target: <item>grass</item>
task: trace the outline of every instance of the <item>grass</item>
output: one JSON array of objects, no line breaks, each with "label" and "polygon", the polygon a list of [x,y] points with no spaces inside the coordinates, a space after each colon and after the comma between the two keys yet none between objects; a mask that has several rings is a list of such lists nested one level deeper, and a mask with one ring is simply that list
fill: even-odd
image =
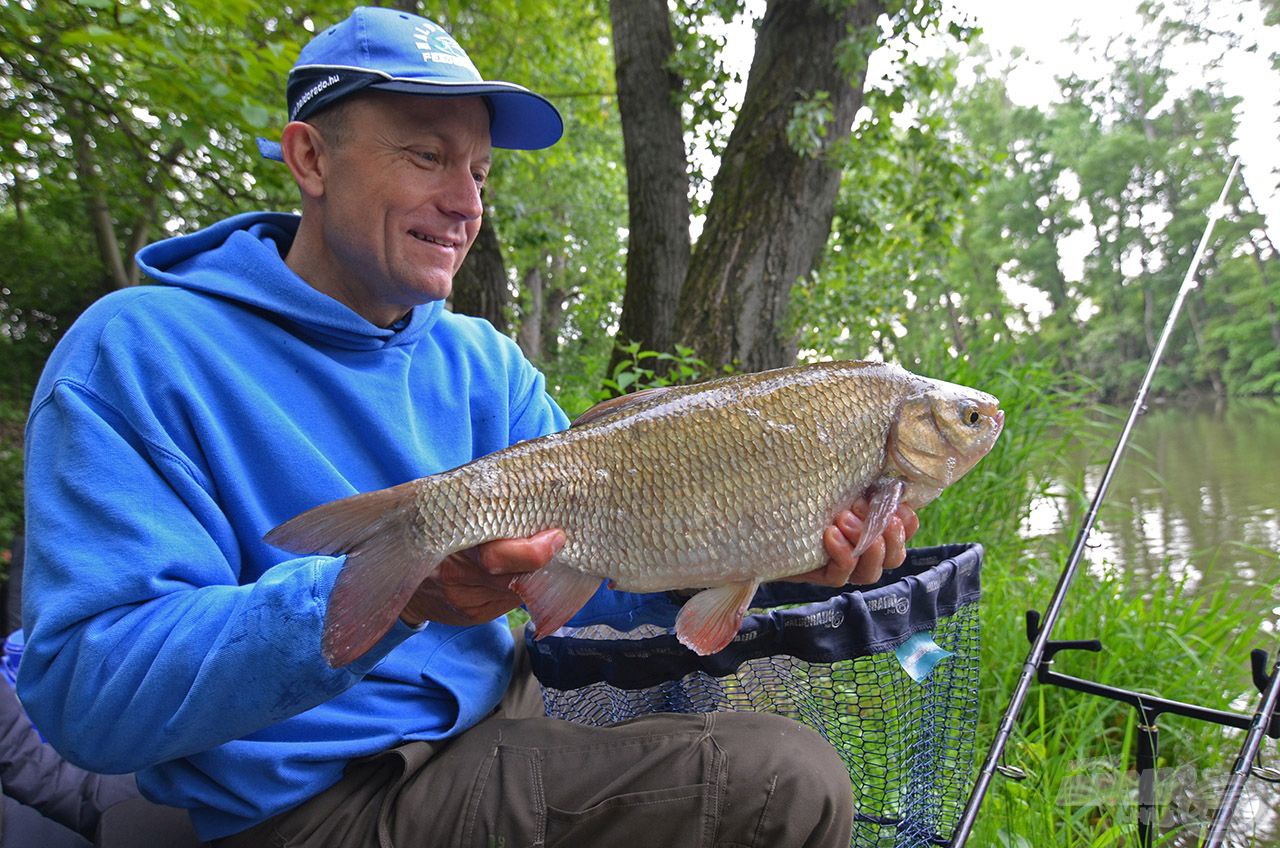
[{"label": "grass", "polygon": [[[1080,395],[1060,391],[1061,376],[1039,366],[1018,364],[1012,355],[987,357],[979,364],[942,360],[917,366],[919,372],[990,391],[1001,399],[1009,423],[996,448],[976,468],[921,512],[921,529],[912,546],[975,540],[984,543],[981,675],[977,760],[984,758],[1029,651],[1024,616],[1027,609],[1045,609],[1069,552],[1069,542],[1051,539],[1024,540],[1019,532],[1034,497],[1045,495],[1068,437],[1091,433],[1097,455],[1109,456],[1115,431],[1096,424]],[[1186,584],[1164,573],[1153,577],[1125,572],[1122,563],[1112,563],[1100,576],[1085,569],[1076,577],[1054,634],[1057,639],[1101,639],[1103,653],[1063,652],[1054,664],[1062,672],[1176,700],[1251,713],[1259,697],[1251,682],[1247,656],[1253,647],[1280,648],[1257,612],[1275,606],[1268,586],[1225,585],[1210,593],[1191,595]],[[1104,848],[1137,845],[1136,779],[1131,775],[1138,729],[1132,707],[1035,682],[1005,756],[1008,764],[1022,766],[1031,776],[1023,783],[996,776],[969,844],[975,846]],[[1241,744],[1242,732],[1175,716],[1160,719],[1161,821],[1157,845],[1180,848],[1196,844],[1199,822],[1206,822]],[[1064,506],[1080,516],[1091,492],[1078,492]],[[1277,837],[1241,836],[1232,845],[1274,844]],[[1276,742],[1269,741],[1265,750],[1276,758]]]},{"label": "grass", "polygon": [[[1101,638],[1103,653],[1063,652],[1055,662],[1056,671],[1223,710],[1239,698],[1248,714],[1257,700],[1246,663],[1249,649],[1265,642],[1251,608],[1267,590],[1233,592],[1223,588],[1208,596],[1188,597],[1183,583],[1159,575],[1141,592],[1083,573],[1073,586],[1056,638]],[[1055,687],[1034,684],[1006,760],[1027,770],[1032,778],[1022,783],[996,778],[972,845],[1136,846],[1136,783],[1132,774],[1136,736],[1136,712],[1129,706]],[[1173,715],[1160,718],[1160,775],[1165,788],[1160,845],[1194,844],[1194,820],[1205,821],[1204,807],[1214,803],[1241,742],[1241,733]],[[983,717],[978,736],[989,744],[1026,650],[1025,636],[1018,642],[1009,621],[1016,617],[1024,591],[998,582],[987,592],[985,642],[994,649],[984,655]],[[1049,597],[1048,579],[1032,581],[1041,600]],[[1190,826],[1175,827],[1177,819],[1192,819]]]},{"label": "grass", "polygon": [[[1057,671],[1133,690],[1215,708],[1250,714],[1259,700],[1247,667],[1249,650],[1258,646],[1274,651],[1276,643],[1259,612],[1275,606],[1267,585],[1225,584],[1210,593],[1191,594],[1187,583],[1162,572],[1152,576],[1126,572],[1122,563],[1106,563],[1102,569],[1082,569],[1072,586],[1054,635],[1058,639],[1101,639],[1102,653],[1063,652],[1054,663]],[[996,777],[970,843],[976,846],[1137,846],[1136,778],[1132,773],[1137,735],[1136,711],[1126,705],[1036,682],[1006,752],[1006,761],[1031,773],[1026,782]],[[1043,539],[1011,546],[996,542],[984,568],[982,687],[978,746],[980,759],[994,735],[1029,648],[1024,629],[1024,610],[1046,607],[1070,549],[1067,541]],[[1160,825],[1156,845],[1182,847],[1196,844],[1242,742],[1242,732],[1168,714],[1160,718]],[[1275,836],[1249,835],[1245,829],[1232,845],[1274,844]],[[1076,432],[1090,432],[1083,422],[1076,423]],[[1028,495],[1035,489],[1031,474]]]}]

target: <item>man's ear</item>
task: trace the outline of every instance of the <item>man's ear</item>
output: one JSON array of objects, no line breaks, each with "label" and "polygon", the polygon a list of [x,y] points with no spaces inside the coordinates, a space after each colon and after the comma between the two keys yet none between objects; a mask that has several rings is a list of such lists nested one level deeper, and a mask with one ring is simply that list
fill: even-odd
[{"label": "man's ear", "polygon": [[286,124],[281,137],[281,147],[282,155],[304,197],[318,198],[324,194],[324,182],[327,171],[327,161],[328,151],[323,138],[315,127],[305,122],[296,121]]}]

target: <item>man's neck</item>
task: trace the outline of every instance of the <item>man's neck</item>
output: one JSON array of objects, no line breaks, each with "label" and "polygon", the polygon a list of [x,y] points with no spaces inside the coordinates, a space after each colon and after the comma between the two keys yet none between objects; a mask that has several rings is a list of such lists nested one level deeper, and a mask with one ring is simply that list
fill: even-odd
[{"label": "man's neck", "polygon": [[323,239],[316,231],[315,227],[308,226],[308,218],[304,215],[292,244],[285,258],[286,265],[311,287],[343,304],[375,325],[385,328],[391,327],[401,321],[407,313],[403,310],[375,309],[362,298],[359,289],[348,284],[346,279],[333,273],[333,269],[340,266],[327,248]]}]

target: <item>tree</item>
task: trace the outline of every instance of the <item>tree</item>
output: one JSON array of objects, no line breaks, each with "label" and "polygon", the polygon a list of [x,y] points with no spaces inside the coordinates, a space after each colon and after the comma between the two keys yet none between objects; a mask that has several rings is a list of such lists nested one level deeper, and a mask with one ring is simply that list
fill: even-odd
[{"label": "tree", "polygon": [[152,235],[159,220],[211,208],[222,213],[253,193],[251,132],[264,127],[280,91],[273,85],[301,27],[262,17],[257,7],[245,2],[141,5],[98,0],[56,4],[5,4],[0,11],[0,65],[10,82],[0,97],[18,118],[6,126],[12,135],[1,154],[19,220],[26,221],[26,210],[62,192],[73,191],[84,210],[84,224],[100,255],[105,289],[137,284],[138,272],[129,259]]},{"label": "tree", "polygon": [[[644,159],[648,173],[632,177],[629,225],[631,251],[619,343],[632,341],[656,350],[670,349],[673,338],[713,365],[731,364],[751,371],[788,364],[794,360],[798,341],[789,318],[793,286],[808,281],[824,257],[854,116],[862,104],[867,56],[885,39],[939,27],[939,4],[888,4],[872,0],[770,2],[758,24],[755,53],[744,99],[723,148],[701,231],[680,279],[688,217],[681,203],[689,167],[686,151],[676,152],[673,129],[681,109],[695,121],[685,134],[696,139],[709,127],[708,147],[720,152],[725,104],[707,96],[704,81],[725,78],[713,62],[695,63],[675,47],[693,39],[710,15],[728,19],[739,7],[727,2],[674,7],[693,29],[665,40],[671,16],[661,3],[613,3],[615,28],[622,26],[615,45],[627,160]],[[670,91],[672,67],[691,78],[678,99],[653,93]],[[650,97],[626,104],[628,79]],[[673,302],[677,307],[672,328],[666,326]],[[652,269],[642,278],[631,272],[640,268]],[[661,145],[651,136],[661,126]],[[640,39],[636,32],[658,35]]]},{"label": "tree", "polygon": [[[691,250],[689,181],[679,100],[683,81],[671,69],[676,47],[666,0],[610,0],[616,77],[624,139],[628,193],[629,231],[625,288],[618,338],[640,340],[651,350],[666,351],[674,345],[676,308],[689,266]],[[619,359],[616,352],[610,366]]]}]

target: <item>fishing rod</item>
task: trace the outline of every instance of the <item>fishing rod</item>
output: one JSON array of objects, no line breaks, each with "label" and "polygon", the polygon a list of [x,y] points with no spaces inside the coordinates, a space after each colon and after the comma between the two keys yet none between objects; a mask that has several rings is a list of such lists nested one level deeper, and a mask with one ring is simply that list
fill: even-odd
[{"label": "fishing rod", "polygon": [[1243,792],[1245,783],[1254,770],[1253,764],[1261,744],[1263,736],[1271,724],[1280,704],[1280,653],[1268,678],[1265,672],[1266,654],[1259,649],[1252,653],[1255,683],[1262,693],[1261,698],[1240,753],[1236,760],[1202,848],[1221,848],[1229,834],[1228,827]]},{"label": "fishing rod", "polygon": [[[1079,564],[1103,500],[1109,488],[1138,416],[1143,413],[1148,392],[1179,314],[1190,291],[1196,287],[1196,276],[1217,220],[1222,216],[1227,195],[1239,169],[1239,158],[1234,162],[1217,201],[1209,211],[1207,224],[1154,350],[1117,443],[1083,521],[1049,604],[1041,620],[1015,689],[952,837],[951,848],[962,848],[973,830],[980,807],[987,794],[993,775],[1000,769],[1004,750],[1024,705],[1033,678],[1041,667],[1068,590],[1077,573]],[[1054,647],[1086,647],[1073,643]]]}]

